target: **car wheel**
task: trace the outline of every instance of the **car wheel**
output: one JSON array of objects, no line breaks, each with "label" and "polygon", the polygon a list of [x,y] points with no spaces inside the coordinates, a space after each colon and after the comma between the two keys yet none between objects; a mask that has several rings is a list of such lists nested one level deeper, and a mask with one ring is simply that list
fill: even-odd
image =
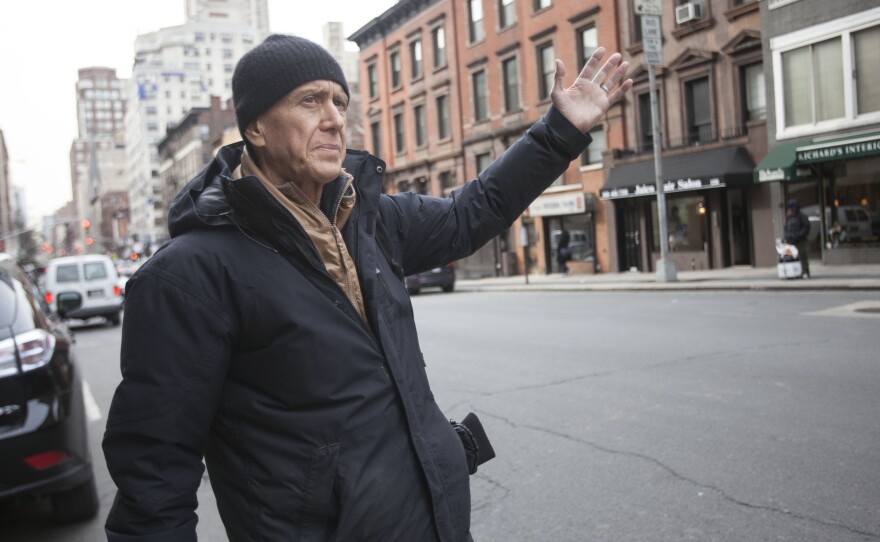
[{"label": "car wheel", "polygon": [[93,474],[89,480],[81,485],[69,490],[51,495],[53,518],[56,523],[68,523],[74,521],[92,518],[97,515],[100,505],[97,493]]},{"label": "car wheel", "polygon": [[109,323],[114,327],[119,326],[121,321],[120,315],[118,313],[110,315],[106,317]]},{"label": "car wheel", "polygon": [[454,284],[450,284],[442,287],[442,291],[448,293],[453,291],[454,289]]}]

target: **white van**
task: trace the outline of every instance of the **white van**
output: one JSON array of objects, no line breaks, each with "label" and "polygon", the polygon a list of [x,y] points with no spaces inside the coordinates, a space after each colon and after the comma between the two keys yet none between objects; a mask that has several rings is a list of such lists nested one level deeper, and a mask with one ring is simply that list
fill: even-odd
[{"label": "white van", "polygon": [[65,310],[64,318],[86,319],[98,316],[104,317],[114,326],[119,325],[123,301],[122,292],[119,286],[119,277],[115,266],[110,257],[103,255],[78,255],[49,260],[46,271],[44,292],[45,300],[53,313],[58,313],[57,301],[60,295],[73,293],[78,295],[82,302],[78,306]]}]

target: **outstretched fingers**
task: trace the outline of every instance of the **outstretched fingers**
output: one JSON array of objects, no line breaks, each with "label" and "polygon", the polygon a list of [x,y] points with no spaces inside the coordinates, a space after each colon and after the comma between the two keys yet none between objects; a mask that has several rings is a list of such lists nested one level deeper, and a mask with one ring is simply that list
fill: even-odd
[{"label": "outstretched fingers", "polygon": [[630,66],[628,62],[624,61],[612,71],[610,75],[605,78],[601,86],[607,93],[610,104],[613,104],[620,100],[623,96],[632,86],[632,79],[623,80]]},{"label": "outstretched fingers", "polygon": [[589,81],[593,81],[593,76],[600,64],[606,50],[604,47],[597,47],[585,64],[578,77]]}]

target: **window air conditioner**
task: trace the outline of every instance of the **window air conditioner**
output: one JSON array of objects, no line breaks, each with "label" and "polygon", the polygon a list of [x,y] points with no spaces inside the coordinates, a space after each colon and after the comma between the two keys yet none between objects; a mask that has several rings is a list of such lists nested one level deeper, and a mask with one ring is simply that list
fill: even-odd
[{"label": "window air conditioner", "polygon": [[703,7],[701,3],[693,2],[688,2],[675,8],[676,24],[684,24],[691,21],[703,18]]}]

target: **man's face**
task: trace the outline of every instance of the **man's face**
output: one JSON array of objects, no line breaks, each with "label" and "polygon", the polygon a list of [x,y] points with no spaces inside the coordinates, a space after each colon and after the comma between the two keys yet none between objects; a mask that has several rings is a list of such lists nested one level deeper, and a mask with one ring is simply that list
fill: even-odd
[{"label": "man's face", "polygon": [[345,117],[348,99],[342,87],[338,83],[326,80],[318,80],[299,85],[256,119],[247,132],[248,138],[255,147],[261,158],[261,168],[273,176],[272,182],[294,182],[309,193],[313,190],[318,190],[339,175],[346,150],[345,131]]}]

